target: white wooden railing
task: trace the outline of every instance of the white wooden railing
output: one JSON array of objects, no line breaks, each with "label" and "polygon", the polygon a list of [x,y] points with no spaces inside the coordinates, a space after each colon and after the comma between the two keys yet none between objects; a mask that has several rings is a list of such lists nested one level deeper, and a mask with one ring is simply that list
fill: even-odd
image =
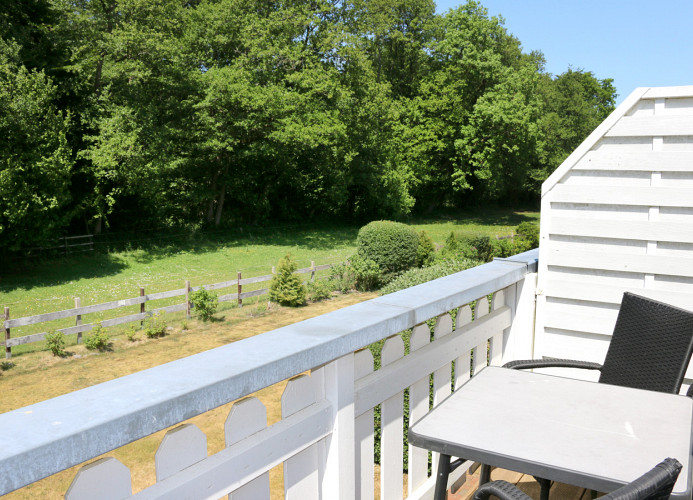
[{"label": "white wooden railing", "polygon": [[[285,499],[372,499],[374,495],[374,407],[381,407],[381,500],[403,498],[404,390],[409,389],[409,417],[413,422],[429,411],[429,380],[433,376],[434,405],[466,379],[486,366],[521,357],[531,357],[537,253],[533,251],[507,258],[199,354],[0,415],[0,428],[5,429],[0,455],[0,494],[7,493],[170,426],[155,456],[157,483],[133,495],[130,470],[114,458],[104,458],[81,467],[66,494],[66,499],[195,498],[270,499],[269,470],[283,463]],[[207,457],[206,435],[194,425],[179,423],[231,401],[235,401],[225,422],[226,449]],[[408,451],[408,498],[430,498],[434,480],[429,476],[427,451],[410,447]],[[268,428],[265,406],[248,394],[290,378],[281,400],[282,420]],[[368,345],[384,339],[380,369],[376,370]],[[402,332],[411,329],[409,354],[405,354]],[[435,321],[433,336],[426,322]]]}]

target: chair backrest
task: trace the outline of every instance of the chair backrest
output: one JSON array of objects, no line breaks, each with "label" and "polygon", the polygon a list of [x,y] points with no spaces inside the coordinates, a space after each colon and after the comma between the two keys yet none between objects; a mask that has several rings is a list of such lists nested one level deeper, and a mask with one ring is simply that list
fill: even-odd
[{"label": "chair backrest", "polygon": [[603,365],[599,381],[603,383],[670,393],[678,393],[693,352],[693,313],[661,302],[626,292],[623,297],[612,338]]},{"label": "chair backrest", "polygon": [[677,459],[667,458],[642,476],[628,484],[606,495],[598,498],[601,500],[668,500],[681,470],[682,466]]}]

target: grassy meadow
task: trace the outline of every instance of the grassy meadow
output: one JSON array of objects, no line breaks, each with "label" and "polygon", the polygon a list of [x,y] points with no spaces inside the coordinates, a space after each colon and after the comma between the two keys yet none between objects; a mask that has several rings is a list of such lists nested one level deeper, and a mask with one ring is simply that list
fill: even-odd
[{"label": "grassy meadow", "polygon": [[[164,243],[154,241],[142,242],[139,248],[56,259],[3,275],[0,282],[0,300],[11,309],[13,318],[73,307],[75,297],[81,297],[83,305],[136,296],[140,285],[149,292],[163,291],[182,287],[184,279],[190,279],[193,285],[212,283],[232,279],[240,269],[246,277],[266,274],[284,254],[291,253],[302,267],[307,267],[312,259],[318,264],[341,262],[355,251],[358,226],[311,227],[303,226],[278,231],[258,230],[250,234],[226,236],[220,233]],[[103,353],[90,352],[82,345],[67,345],[68,356],[60,358],[43,349],[43,342],[13,348],[13,367],[0,375],[3,397],[0,403],[0,413],[12,410],[239,340],[375,297],[376,293],[351,293],[300,308],[269,307],[265,297],[240,309],[230,302],[216,314],[216,321],[204,323],[194,319],[184,321],[182,313],[165,316],[169,329],[163,338],[147,340],[141,331],[135,341],[128,341],[122,331],[109,329],[113,349]],[[494,211],[481,215],[473,213],[409,221],[418,230],[424,230],[441,246],[452,230],[459,236],[487,235],[492,237],[510,234],[521,221],[539,219],[536,212]],[[106,454],[117,458],[131,469],[135,493],[155,482],[154,455],[165,431],[161,431]],[[61,499],[77,471],[78,465],[6,496],[14,500],[36,498]],[[208,437],[208,453],[216,453],[224,447],[223,422],[230,408],[230,403],[187,421],[197,425]],[[270,424],[280,419],[279,399],[285,385],[283,381],[256,394],[267,407]],[[281,466],[270,471],[272,498],[281,498],[283,480]],[[45,330],[45,325],[33,325],[37,332]]]},{"label": "grassy meadow", "polygon": [[[280,258],[289,252],[300,267],[309,267],[312,260],[318,265],[340,263],[355,252],[359,225],[300,226],[247,229],[243,232],[214,232],[177,237],[140,239],[124,250],[81,254],[53,259],[15,269],[5,267],[0,275],[0,304],[10,308],[11,319],[72,308],[76,297],[80,297],[82,306],[139,296],[139,288],[144,287],[146,294],[184,288],[184,280],[190,280],[192,287],[235,279],[239,270],[245,278],[268,274]],[[427,218],[414,219],[408,222],[418,231],[425,230],[438,245],[442,245],[451,232],[463,237],[476,235],[501,236],[510,234],[519,223],[528,220],[538,220],[539,213],[495,209],[470,212],[459,212]],[[74,319],[66,319],[12,329],[12,338],[74,325]],[[83,322],[88,323],[139,312],[139,305],[83,316]],[[43,349],[43,342],[13,347],[13,355]],[[181,302],[181,297],[147,303],[147,310]],[[244,286],[244,292],[266,287],[267,282]],[[235,302],[221,303],[220,310],[235,307]],[[169,315],[171,320],[182,320],[182,313]],[[221,294],[234,292],[235,288],[220,290]],[[76,338],[72,334],[67,341],[74,343]],[[121,333],[127,326],[115,331]]]}]

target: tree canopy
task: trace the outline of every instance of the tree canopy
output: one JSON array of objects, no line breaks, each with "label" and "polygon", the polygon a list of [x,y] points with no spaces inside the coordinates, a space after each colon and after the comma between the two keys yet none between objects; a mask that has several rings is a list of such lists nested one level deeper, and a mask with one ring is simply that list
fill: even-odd
[{"label": "tree canopy", "polygon": [[32,0],[7,4],[0,13],[0,251],[23,251],[67,234],[140,227],[260,224],[268,220],[395,218],[440,207],[484,203],[537,203],[540,184],[614,107],[615,90],[610,79],[599,80],[590,71],[569,69],[558,77],[545,73],[542,53],[524,53],[520,41],[507,30],[502,18],[491,17],[480,3],[472,1],[438,15],[433,0]]}]

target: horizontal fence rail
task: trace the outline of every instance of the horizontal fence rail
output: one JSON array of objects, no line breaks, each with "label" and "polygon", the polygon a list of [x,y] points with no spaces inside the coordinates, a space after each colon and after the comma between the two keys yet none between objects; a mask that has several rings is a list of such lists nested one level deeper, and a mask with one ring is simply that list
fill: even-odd
[{"label": "horizontal fence rail", "polygon": [[[518,342],[532,328],[536,270],[536,251],[507,259],[503,259],[195,355],[0,415],[0,427],[10,429],[0,449],[0,494],[4,494],[164,429],[169,428],[155,455],[156,483],[133,495],[131,470],[113,457],[102,458],[80,468],[64,498],[71,500],[93,498],[124,499],[203,498],[270,499],[269,470],[282,464],[285,499],[374,499],[375,480],[374,453],[380,449],[380,499],[403,499],[405,421],[414,422],[430,411],[429,395],[435,405],[488,364],[497,365],[524,353]],[[235,400],[224,423],[225,448],[214,455],[207,455],[207,436],[194,425],[181,422]],[[428,474],[428,451],[408,446],[408,499],[425,498],[432,490],[436,478]],[[267,427],[267,408],[250,394],[290,378],[281,398],[281,420]],[[377,360],[366,346],[384,340]],[[403,401],[408,390],[408,411]],[[433,454],[433,471],[439,457]]]},{"label": "horizontal fence rail", "polygon": [[[110,327],[128,323],[141,321],[156,314],[184,311],[189,312],[192,306],[189,297],[190,293],[203,289],[213,291],[237,286],[237,292],[218,296],[219,302],[237,301],[238,305],[242,305],[244,299],[269,294],[269,288],[264,288],[243,292],[241,288],[245,285],[271,281],[274,274],[245,278],[238,271],[236,279],[213,284],[191,287],[187,280],[185,288],[148,294],[144,294],[144,289],[140,288],[141,296],[98,304],[77,307],[65,310],[12,319],[10,319],[10,309],[5,306],[3,326],[5,331],[4,342],[0,342],[6,349],[6,358],[11,358],[11,348],[15,346],[42,341],[48,332],[43,332],[11,338],[11,329],[67,318],[76,317],[76,326],[56,329],[55,332],[61,332],[65,335],[77,334],[79,343],[82,333],[92,330],[96,323],[82,324],[82,315],[97,313],[137,305],[141,305],[140,313],[126,315],[100,321],[101,326]],[[147,302],[170,298],[185,296],[185,302],[168,306],[156,308],[146,311],[144,306]],[[298,269],[293,273],[300,274],[310,274],[310,281],[314,280],[317,272],[332,268],[332,264],[316,265],[312,262],[310,267]]]}]

